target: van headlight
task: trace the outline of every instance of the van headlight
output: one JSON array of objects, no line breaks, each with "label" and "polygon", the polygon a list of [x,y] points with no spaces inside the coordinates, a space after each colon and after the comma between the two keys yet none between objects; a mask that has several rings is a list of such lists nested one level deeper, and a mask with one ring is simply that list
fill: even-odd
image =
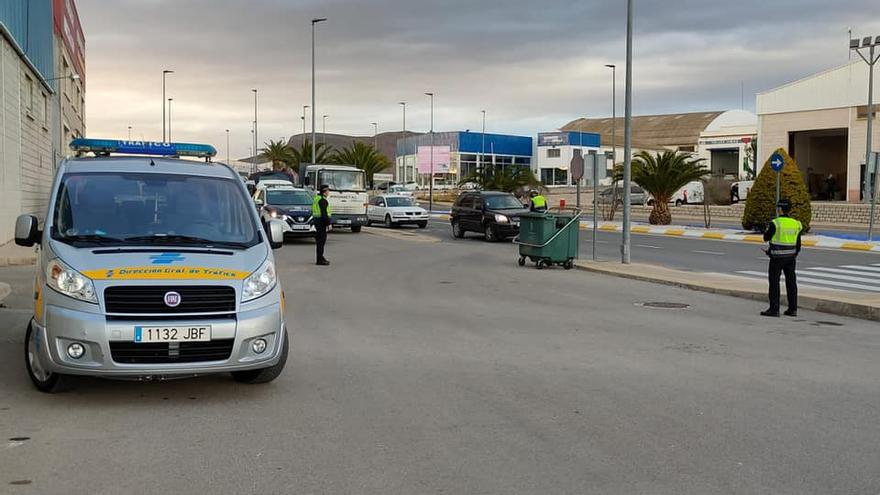
[{"label": "van headlight", "polygon": [[46,276],[47,284],[56,291],[62,294],[72,298],[91,303],[97,303],[97,298],[92,280],[86,277],[57,259],[53,259],[47,264]]},{"label": "van headlight", "polygon": [[242,294],[242,302],[247,302],[260,297],[271,291],[275,286],[277,282],[277,277],[274,264],[271,260],[267,259],[261,266],[244,280]]}]

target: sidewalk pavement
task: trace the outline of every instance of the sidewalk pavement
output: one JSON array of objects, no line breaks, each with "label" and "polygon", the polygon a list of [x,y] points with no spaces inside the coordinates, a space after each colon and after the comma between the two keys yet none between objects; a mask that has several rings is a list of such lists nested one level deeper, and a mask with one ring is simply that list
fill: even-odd
[{"label": "sidewalk pavement", "polygon": [[34,264],[36,259],[35,248],[20,247],[12,242],[8,242],[8,243],[0,245],[0,267],[15,265],[29,265]]},{"label": "sidewalk pavement", "polygon": [[[576,261],[575,265],[577,269],[619,277],[668,285],[689,289],[760,301],[755,308],[756,313],[767,307],[767,281],[717,273],[684,271],[649,264],[635,263],[625,265],[618,262],[588,261]],[[833,314],[869,320],[880,321],[880,295],[869,293],[863,293],[829,290],[807,287],[800,287],[798,293],[799,309],[812,310]],[[781,289],[784,293],[784,283]]]},{"label": "sidewalk pavement", "polygon": [[[653,226],[648,224],[632,223],[631,232],[636,233],[720,240],[725,240],[756,243],[764,243],[762,235],[741,230],[729,229],[706,229],[697,227],[675,226]],[[807,234],[802,237],[802,246],[807,247],[815,247],[866,252],[880,252],[880,241],[851,241],[828,236]],[[622,222],[599,222],[598,229],[607,232],[622,232]],[[592,221],[582,221],[580,227],[585,230],[592,230]]]}]

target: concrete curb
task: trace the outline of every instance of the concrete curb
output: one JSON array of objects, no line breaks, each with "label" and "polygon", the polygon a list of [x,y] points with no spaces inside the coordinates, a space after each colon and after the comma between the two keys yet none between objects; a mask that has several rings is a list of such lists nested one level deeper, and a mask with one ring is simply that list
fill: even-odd
[{"label": "concrete curb", "polygon": [[[590,263],[576,262],[575,269],[634,280],[655,283],[704,292],[766,302],[767,295],[765,290],[754,290],[743,288],[734,288],[706,283],[690,282],[673,278],[668,276],[646,274],[644,270],[639,273],[626,272],[613,268],[620,265],[609,264],[605,266]],[[880,304],[874,304],[858,301],[850,301],[845,298],[821,297],[800,291],[798,298],[799,308],[843,316],[875,321],[880,321]],[[664,268],[663,271],[678,274],[685,278],[694,278],[698,273],[680,271]]]},{"label": "concrete curb", "polygon": [[0,256],[0,267],[13,266],[31,265],[35,264],[36,260],[36,255],[31,255],[29,256]]},{"label": "concrete curb", "polygon": [[0,282],[0,305],[2,305],[2,303],[7,296],[11,293],[11,287],[8,283]]},{"label": "concrete curb", "polygon": [[[724,240],[755,243],[764,243],[762,234],[749,234],[726,230],[709,230],[671,226],[660,227],[641,225],[635,225],[630,228],[633,233],[695,238],[714,240]],[[825,237],[809,236],[804,236],[801,243],[805,247],[814,247],[865,252],[875,252],[880,253],[880,243],[873,242],[850,241]],[[599,223],[598,230],[606,232],[622,232],[622,225],[614,223]],[[592,224],[581,223],[581,229],[588,230],[592,228]]]}]

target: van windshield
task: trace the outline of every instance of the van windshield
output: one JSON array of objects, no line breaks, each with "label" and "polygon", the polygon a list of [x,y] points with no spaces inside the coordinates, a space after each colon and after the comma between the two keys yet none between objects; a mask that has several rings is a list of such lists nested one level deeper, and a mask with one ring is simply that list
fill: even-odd
[{"label": "van windshield", "polygon": [[366,191],[365,186],[364,173],[359,170],[321,170],[319,179],[320,184],[316,184],[316,187],[323,185],[328,185],[331,190],[342,191]]},{"label": "van windshield", "polygon": [[220,178],[197,176],[154,174],[74,173],[65,175],[62,179],[55,205],[51,233],[53,239],[73,245],[184,245],[219,246],[243,249],[257,244],[260,239],[252,214],[252,208],[238,182]]}]

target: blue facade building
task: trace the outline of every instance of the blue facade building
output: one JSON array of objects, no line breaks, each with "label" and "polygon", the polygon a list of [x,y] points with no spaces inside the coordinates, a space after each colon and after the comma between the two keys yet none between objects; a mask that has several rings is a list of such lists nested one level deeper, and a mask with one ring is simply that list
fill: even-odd
[{"label": "blue facade building", "polygon": [[53,2],[49,0],[1,0],[0,5],[0,31],[4,37],[26,61],[43,81],[54,77],[53,26]]},{"label": "blue facade building", "polygon": [[[451,187],[478,170],[483,164],[502,169],[509,167],[532,168],[533,137],[464,131],[434,133],[434,156],[435,188]],[[429,169],[426,165],[431,147],[431,134],[420,134],[398,139],[396,157],[395,178],[397,182],[417,182],[427,184],[430,176]]]}]

